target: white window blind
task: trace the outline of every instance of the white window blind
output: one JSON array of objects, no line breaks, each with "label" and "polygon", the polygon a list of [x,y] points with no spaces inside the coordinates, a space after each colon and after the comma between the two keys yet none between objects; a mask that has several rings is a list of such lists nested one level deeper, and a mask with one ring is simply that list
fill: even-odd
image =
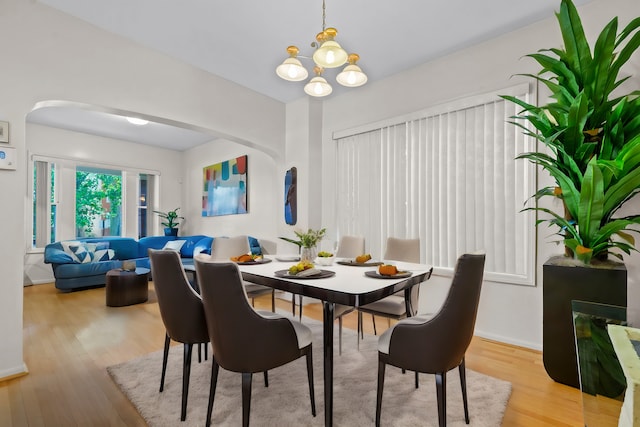
[{"label": "white window blind", "polygon": [[[518,107],[493,93],[460,101],[417,113],[408,118],[336,134],[338,199],[337,222],[339,235],[365,235],[368,250],[376,257],[383,257],[387,237],[420,238],[422,261],[434,265],[438,274],[451,273],[459,254],[484,248],[487,254],[485,276],[489,280],[534,285],[534,216],[529,212],[520,212],[525,202],[535,191],[535,170],[528,161],[514,159],[518,154],[533,149],[535,142],[522,134],[521,130],[508,122],[518,113]],[[499,92],[521,97],[529,102],[528,85]]]}]

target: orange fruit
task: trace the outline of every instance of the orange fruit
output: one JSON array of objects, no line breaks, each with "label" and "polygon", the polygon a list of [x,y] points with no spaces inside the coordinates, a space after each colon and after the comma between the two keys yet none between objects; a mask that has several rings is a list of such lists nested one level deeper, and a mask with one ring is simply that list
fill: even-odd
[{"label": "orange fruit", "polygon": [[253,260],[252,256],[249,254],[242,254],[244,255],[240,255],[237,260],[239,262],[248,262]]},{"label": "orange fruit", "polygon": [[358,263],[364,263],[370,260],[371,259],[371,255],[369,254],[366,254],[355,257],[355,261]]},{"label": "orange fruit", "polygon": [[398,273],[396,266],[392,265],[380,265],[378,270],[380,275],[385,275],[389,276],[394,275]]}]

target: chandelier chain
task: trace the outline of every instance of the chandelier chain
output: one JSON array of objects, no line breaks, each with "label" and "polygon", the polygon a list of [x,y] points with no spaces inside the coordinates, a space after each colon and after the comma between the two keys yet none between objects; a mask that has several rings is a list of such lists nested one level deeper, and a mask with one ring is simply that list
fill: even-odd
[{"label": "chandelier chain", "polygon": [[322,5],[322,31],[325,31],[326,21],[326,11],[325,0],[323,0]]}]

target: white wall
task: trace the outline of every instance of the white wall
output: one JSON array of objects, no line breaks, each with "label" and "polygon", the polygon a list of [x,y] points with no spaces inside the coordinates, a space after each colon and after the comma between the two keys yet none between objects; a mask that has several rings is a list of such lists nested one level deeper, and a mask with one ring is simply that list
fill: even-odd
[{"label": "white wall", "polygon": [[[0,171],[0,188],[3,206],[2,227],[3,237],[0,241],[0,322],[3,338],[0,342],[0,378],[24,372],[22,337],[23,278],[29,217],[27,213],[31,198],[26,190],[27,176],[27,135],[25,118],[37,102],[49,100],[66,100],[119,109],[177,121],[209,130],[216,135],[276,157],[284,148],[284,104],[135,44],[33,1],[17,0],[3,0],[0,15],[0,37],[3,41],[3,58],[0,75],[3,86],[0,102],[0,120],[10,122],[11,145],[17,148],[18,166],[17,171]],[[176,172],[181,169],[182,161],[174,164]],[[179,184],[172,187],[179,193]]]},{"label": "white wall", "polygon": [[[332,132],[347,129],[416,111],[466,96],[493,91],[531,80],[513,75],[520,73],[537,72],[538,68],[533,60],[521,58],[526,54],[535,52],[539,49],[560,46],[562,42],[555,16],[489,41],[455,53],[376,83],[361,87],[339,97],[327,100],[324,106],[323,141],[323,203],[311,204],[310,209],[323,209],[323,226],[335,227],[335,217],[331,201],[335,185],[333,165],[335,157],[335,143],[331,140]],[[562,250],[547,241],[551,231],[544,226],[538,230],[537,275],[537,287],[531,287],[485,282],[482,295],[476,331],[479,335],[532,348],[542,348],[542,282],[541,265],[552,254]],[[633,17],[640,16],[640,3],[636,0],[596,0],[579,9],[588,37],[594,39],[607,22],[615,16],[620,16],[622,28]],[[442,303],[450,279],[434,277],[421,288],[421,310],[432,311]],[[627,262],[629,270],[630,305],[640,274],[633,261],[637,256]],[[626,70],[635,76],[631,85],[637,89],[640,81],[639,69],[640,54]]]}]

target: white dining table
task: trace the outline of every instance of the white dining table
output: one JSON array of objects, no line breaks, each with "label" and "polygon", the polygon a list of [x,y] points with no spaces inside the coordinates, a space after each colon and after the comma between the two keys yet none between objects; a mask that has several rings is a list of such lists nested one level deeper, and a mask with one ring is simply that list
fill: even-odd
[{"label": "white dining table", "polygon": [[336,263],[330,266],[315,266],[319,269],[336,273],[330,277],[298,279],[294,277],[280,277],[282,271],[297,263],[292,261],[284,262],[278,261],[277,256],[268,256],[270,262],[238,265],[244,280],[277,289],[321,300],[323,305],[323,345],[325,417],[325,426],[333,426],[333,341],[335,304],[339,304],[357,307],[376,301],[400,291],[405,291],[407,313],[414,313],[413,309],[410,305],[409,293],[411,288],[429,279],[432,269],[431,265],[406,263],[397,261],[388,261],[402,271],[411,272],[411,277],[373,278],[364,274],[368,271],[373,272],[377,271],[377,266],[371,264],[364,266],[343,265]]}]

